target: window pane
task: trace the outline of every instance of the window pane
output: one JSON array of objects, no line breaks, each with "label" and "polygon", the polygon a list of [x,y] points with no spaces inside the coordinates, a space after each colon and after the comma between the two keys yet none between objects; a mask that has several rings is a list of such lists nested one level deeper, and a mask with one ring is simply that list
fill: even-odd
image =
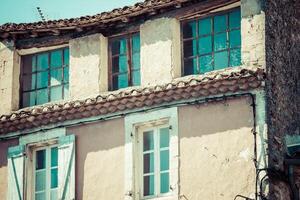
[{"label": "window pane", "polygon": [[23,107],[27,107],[34,106],[35,104],[35,97],[36,99],[35,94],[35,92],[34,91],[32,92],[27,92],[23,93],[23,97],[22,102]]},{"label": "window pane", "polygon": [[194,59],[192,58],[193,59],[188,59],[184,61],[184,75],[198,74],[196,73],[198,73],[197,66],[197,60],[195,57]]},{"label": "window pane", "polygon": [[188,40],[190,41],[185,41],[184,44],[184,56],[185,58],[197,55],[197,41],[195,40]]},{"label": "window pane", "polygon": [[48,89],[40,89],[42,90],[37,90],[37,105],[47,103],[48,101]]},{"label": "window pane", "polygon": [[144,196],[149,196],[154,195],[154,175],[150,175],[152,176],[145,176],[144,179]]},{"label": "window pane", "polygon": [[199,60],[200,62],[200,74],[203,74],[207,72],[213,71],[213,60],[212,55],[209,55],[205,56],[201,56]]},{"label": "window pane", "polygon": [[160,171],[164,171],[169,169],[169,150],[163,150],[165,151],[160,151]]},{"label": "window pane", "polygon": [[43,193],[39,193],[35,194],[35,200],[45,200],[46,198],[45,192],[41,192]]},{"label": "window pane", "polygon": [[125,55],[121,56],[115,57],[112,59],[112,69],[113,73],[119,72],[123,73],[121,72],[127,72],[127,56]]},{"label": "window pane", "polygon": [[238,10],[231,12],[229,15],[229,24],[230,28],[239,28],[241,23],[241,15],[240,10]]},{"label": "window pane", "polygon": [[146,131],[148,132],[144,132],[143,135],[143,151],[153,150],[154,148],[154,138],[153,131]]},{"label": "window pane", "polygon": [[51,68],[56,67],[61,67],[62,65],[62,50],[56,50],[58,51],[54,51],[50,53],[50,62]]},{"label": "window pane", "polygon": [[141,82],[140,71],[141,70],[136,70],[138,71],[133,71],[132,74],[132,82],[133,86],[139,86]]},{"label": "window pane", "polygon": [[132,41],[132,48],[133,52],[140,52],[140,35],[138,34],[134,35],[133,34]]},{"label": "window pane", "polygon": [[212,52],[212,37],[210,36],[206,37],[203,37],[199,39],[199,54],[204,54]]},{"label": "window pane", "polygon": [[183,38],[187,38],[196,37],[196,23],[194,20],[193,22],[185,23],[183,26]]},{"label": "window pane", "polygon": [[214,38],[214,50],[217,51],[222,50],[227,48],[227,35],[226,33],[222,33],[220,34],[216,34]]},{"label": "window pane", "polygon": [[143,163],[144,169],[143,174],[153,173],[154,171],[154,153],[147,153],[149,154],[144,154]]},{"label": "window pane", "polygon": [[65,48],[67,49],[64,49],[64,63],[65,65],[69,65],[69,48]]},{"label": "window pane", "polygon": [[50,83],[52,87],[54,85],[58,85],[62,84],[62,69],[54,69],[56,70],[51,70],[50,75],[51,76]]},{"label": "window pane", "polygon": [[48,68],[48,53],[43,53],[45,54],[41,54],[37,55],[37,70],[39,71],[44,70]]},{"label": "window pane", "polygon": [[36,172],[35,187],[35,191],[41,191],[45,190],[46,186],[46,170],[44,170]]},{"label": "window pane", "polygon": [[226,15],[222,15],[218,16],[215,16],[214,19],[214,31],[217,32],[222,32],[226,31],[227,24],[226,21]]},{"label": "window pane", "polygon": [[58,148],[57,147],[53,147],[52,149],[51,147],[51,167],[53,167],[57,166],[58,160]]},{"label": "window pane", "polygon": [[56,188],[58,185],[58,170],[56,167],[55,169],[51,169],[51,188]]},{"label": "window pane", "polygon": [[228,67],[228,52],[226,51],[222,52],[215,53],[215,70],[222,69],[226,67]]},{"label": "window pane", "polygon": [[69,81],[69,67],[66,67],[62,70],[64,70],[64,83],[68,83]]},{"label": "window pane", "polygon": [[241,65],[241,50],[239,47],[238,49],[234,49],[230,50],[230,66],[237,66]]},{"label": "window pane", "polygon": [[161,128],[160,131],[160,148],[167,147],[169,147],[169,128]]},{"label": "window pane", "polygon": [[199,35],[202,35],[211,34],[212,31],[210,30],[212,29],[211,22],[211,18],[207,18],[205,19],[199,20]]},{"label": "window pane", "polygon": [[40,150],[36,152],[36,170],[43,169],[45,169],[46,165],[46,151],[44,150]]},{"label": "window pane", "polygon": [[50,101],[54,101],[61,100],[62,98],[62,90],[63,86],[58,86],[56,87],[52,87],[50,90]]},{"label": "window pane", "polygon": [[112,55],[122,54],[126,54],[127,45],[126,44],[126,39],[121,39],[119,40],[113,41],[112,44]]},{"label": "window pane", "polygon": [[230,42],[230,47],[234,47],[241,46],[241,35],[240,30],[233,30],[235,31],[231,31],[229,34]]},{"label": "window pane", "polygon": [[69,95],[69,84],[65,84],[67,85],[64,85],[64,99],[68,99]]},{"label": "window pane", "polygon": [[132,66],[133,64],[132,68],[135,69],[140,69],[140,53],[134,53],[133,55]]},{"label": "window pane", "polygon": [[58,189],[52,189],[51,192],[51,198],[49,199],[53,200],[57,200],[58,199],[57,190]]},{"label": "window pane", "polygon": [[25,56],[23,57],[22,58],[22,68],[23,74],[28,74],[33,72],[36,71],[36,62],[35,58],[36,60],[35,56]]},{"label": "window pane", "polygon": [[161,173],[160,178],[161,183],[159,184],[161,184],[160,187],[160,193],[168,193],[169,191],[169,173]]},{"label": "window pane", "polygon": [[23,91],[26,91],[35,89],[36,78],[36,74],[33,74],[29,75],[24,75],[23,78]]},{"label": "window pane", "polygon": [[127,72],[126,74],[116,75],[118,76],[113,76],[113,89],[117,89],[124,88],[128,86],[128,77]]},{"label": "window pane", "polygon": [[48,86],[48,71],[44,71],[46,72],[41,72],[37,73],[37,88],[43,88]]}]

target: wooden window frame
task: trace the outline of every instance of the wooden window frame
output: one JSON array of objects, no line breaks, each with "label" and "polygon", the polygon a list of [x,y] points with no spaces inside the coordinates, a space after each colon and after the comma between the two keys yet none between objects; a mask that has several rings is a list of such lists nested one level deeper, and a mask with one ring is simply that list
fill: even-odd
[{"label": "wooden window frame", "polygon": [[[226,33],[228,38],[226,42],[228,45],[227,49],[222,50],[214,51],[214,34],[215,36],[214,27],[214,20],[212,20],[212,30],[211,34],[208,34],[201,36],[204,37],[211,35],[212,37],[212,52],[203,54],[201,54],[201,56],[210,55],[214,56],[215,52],[223,52],[227,51],[228,53],[228,66],[225,68],[231,67],[230,64],[230,50],[232,49],[236,49],[241,48],[241,46],[237,47],[230,48],[229,43],[230,45],[230,39],[228,35],[230,31],[237,30],[241,30],[241,26],[239,29],[235,28],[230,30],[229,27],[229,22],[228,17],[230,12],[237,10],[242,8],[240,6],[236,6],[238,7],[235,7],[220,11],[216,12],[209,12],[205,14],[205,13],[200,16],[190,17],[187,19],[182,19],[180,23],[180,28],[181,50],[181,64],[182,62],[181,72],[182,76],[188,76],[184,74],[185,70],[185,62],[183,62],[187,59],[192,59],[197,58],[197,72],[196,74],[201,74],[199,61],[200,55],[198,52],[198,39],[200,39],[198,30],[199,26],[198,24],[199,20],[211,17],[213,18],[217,16],[224,15],[225,13],[226,17],[226,30],[221,32],[218,32],[218,34],[222,33]],[[184,42],[187,41],[193,41],[193,39],[196,39],[197,43],[197,55],[186,58],[184,56]],[[195,21],[196,23],[196,30],[197,34],[196,37],[186,38],[184,38],[183,31],[183,26],[188,23]],[[213,69],[214,67],[214,59],[212,60],[213,64]],[[211,70],[214,71],[215,69]]]},{"label": "wooden window frame", "polygon": [[127,66],[128,87],[133,86],[133,81],[132,72],[136,70],[134,70],[132,64],[133,62],[133,55],[132,40],[133,36],[138,34],[140,38],[140,32],[138,31],[136,32],[126,33],[126,34],[115,36],[110,37],[108,41],[108,85],[109,91],[112,91],[121,89],[123,88],[113,88],[113,76],[117,76],[123,73],[118,72],[114,73],[113,72],[112,59],[115,57],[117,57],[121,54],[112,55],[112,44],[113,42],[121,39],[125,39],[126,41],[126,46]]}]

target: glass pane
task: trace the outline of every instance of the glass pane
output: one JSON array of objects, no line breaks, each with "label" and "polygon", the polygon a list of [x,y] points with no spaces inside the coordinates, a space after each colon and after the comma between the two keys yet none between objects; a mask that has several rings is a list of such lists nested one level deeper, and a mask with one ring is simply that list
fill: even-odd
[{"label": "glass pane", "polygon": [[55,169],[51,169],[51,188],[56,188],[58,184],[58,170],[56,167]]},{"label": "glass pane", "polygon": [[160,171],[170,170],[169,169],[169,150],[163,150],[165,151],[160,151]]},{"label": "glass pane", "polygon": [[240,30],[233,30],[235,31],[231,31],[229,34],[230,45],[231,49],[233,47],[241,46],[241,35]]},{"label": "glass pane", "polygon": [[58,148],[57,147],[53,147],[52,149],[51,147],[51,167],[57,166],[58,160]]},{"label": "glass pane", "polygon": [[139,86],[141,82],[140,71],[141,70],[136,70],[138,71],[133,71],[132,74],[132,82],[133,86]]},{"label": "glass pane", "polygon": [[169,147],[169,128],[161,128],[160,131],[160,148],[167,147]]},{"label": "glass pane", "polygon": [[135,53],[134,52],[133,56],[132,60],[133,59],[132,63],[133,67],[132,65],[133,69],[140,69],[140,53]]},{"label": "glass pane", "polygon": [[58,199],[57,190],[58,189],[52,189],[51,192],[50,197],[51,195],[50,199],[53,200],[57,200]]},{"label": "glass pane", "polygon": [[150,153],[148,154],[144,154],[143,163],[144,169],[143,174],[153,173],[154,171],[154,153]]},{"label": "glass pane", "polygon": [[48,86],[48,71],[44,71],[46,72],[41,72],[37,73],[37,88],[43,88]]},{"label": "glass pane", "polygon": [[39,193],[35,194],[35,200],[45,200],[46,199],[46,195],[45,192],[41,192],[43,193]]},{"label": "glass pane", "polygon": [[36,60],[35,56],[26,56],[22,57],[22,68],[23,74],[28,74],[34,72],[36,69],[35,65],[36,61],[35,58]]},{"label": "glass pane", "polygon": [[62,84],[62,69],[54,69],[56,70],[51,70],[50,75],[51,76],[50,81],[51,86],[55,85],[59,85]]},{"label": "glass pane", "polygon": [[213,60],[212,55],[209,55],[205,56],[201,56],[199,60],[200,64],[200,74],[203,74],[207,72],[213,71]]},{"label": "glass pane", "polygon": [[205,19],[199,20],[199,35],[202,35],[211,34],[212,31],[210,30],[212,29],[211,22],[211,18],[207,18]]},{"label": "glass pane", "polygon": [[154,136],[153,131],[146,131],[148,132],[144,132],[143,135],[143,151],[153,150],[154,148]]},{"label": "glass pane", "polygon": [[230,66],[237,66],[241,65],[241,50],[239,47],[238,49],[234,49],[230,50]]},{"label": "glass pane", "polygon": [[35,187],[35,191],[41,191],[45,190],[46,186],[46,170],[44,170],[36,172]]},{"label": "glass pane", "polygon": [[48,89],[44,89],[40,90],[37,90],[37,105],[47,103],[48,101]]},{"label": "glass pane", "polygon": [[69,67],[66,67],[62,70],[64,70],[64,83],[68,83],[69,81]]},{"label": "glass pane", "polygon": [[222,32],[226,31],[227,25],[226,19],[226,15],[221,15],[219,16],[215,16],[214,19],[214,32]]},{"label": "glass pane", "polygon": [[195,58],[193,59],[188,59],[184,61],[184,75],[198,74],[196,73],[198,73],[197,68],[197,59]]},{"label": "glass pane", "polygon": [[51,68],[56,67],[61,67],[62,65],[62,50],[59,50],[51,52],[50,57],[50,64]]},{"label": "glass pane", "polygon": [[48,68],[48,54],[46,53],[42,54],[37,55],[37,70],[39,71],[44,70]]},{"label": "glass pane", "polygon": [[46,150],[40,150],[36,152],[36,170],[43,169],[45,169],[46,165]]},{"label": "glass pane", "polygon": [[112,55],[122,54],[126,54],[126,50],[127,46],[126,43],[126,39],[122,39],[114,41],[112,43]]},{"label": "glass pane", "polygon": [[241,23],[241,14],[240,10],[238,10],[231,12],[229,15],[229,27],[232,28],[239,28]]},{"label": "glass pane", "polygon": [[112,61],[112,69],[113,73],[120,72],[127,72],[127,56],[125,55],[121,56],[118,56],[113,58]]},{"label": "glass pane", "polygon": [[160,178],[161,183],[160,188],[160,193],[168,193],[169,191],[169,173],[161,173]]},{"label": "glass pane", "polygon": [[154,195],[154,175],[150,175],[152,176],[145,176],[144,179],[144,196],[149,196]]},{"label": "glass pane", "polygon": [[220,34],[216,34],[214,38],[214,50],[217,51],[222,50],[227,48],[227,35],[226,33],[222,33]]},{"label": "glass pane", "polygon": [[64,85],[64,99],[68,99],[69,95],[69,84],[65,84],[67,85]]},{"label": "glass pane", "polygon": [[203,37],[199,39],[199,54],[204,54],[212,52],[212,37],[210,36],[206,37]]},{"label": "glass pane", "polygon": [[36,56],[32,56],[32,66],[31,71],[34,72],[37,70],[36,64],[37,66],[36,59],[37,59]]},{"label": "glass pane", "polygon": [[23,91],[26,91],[35,89],[36,78],[36,74],[31,74],[33,75],[24,75],[23,78]]},{"label": "glass pane", "polygon": [[64,63],[65,65],[69,65],[69,48],[65,48],[67,49],[64,49]]},{"label": "glass pane", "polygon": [[54,101],[61,100],[62,98],[62,90],[63,86],[58,86],[56,87],[52,87],[50,90],[50,101]]},{"label": "glass pane", "polygon": [[191,40],[189,41],[185,41],[184,44],[184,56],[185,58],[197,55],[197,41],[195,40]]},{"label": "glass pane", "polygon": [[185,23],[183,26],[183,38],[189,38],[196,37],[197,32],[196,31],[196,23],[194,20],[193,22]]},{"label": "glass pane", "polygon": [[128,77],[127,72],[126,74],[116,75],[118,76],[113,76],[113,89],[118,89],[128,87]]},{"label": "glass pane", "polygon": [[228,52],[226,51],[222,52],[215,53],[215,70],[226,68],[228,65]]},{"label": "glass pane", "polygon": [[133,52],[140,52],[140,36],[141,35],[137,34],[133,36],[132,39],[132,48]]},{"label": "glass pane", "polygon": [[27,107],[34,106],[35,104],[35,93],[34,91],[32,92],[27,92],[23,93],[22,105],[23,107]]}]

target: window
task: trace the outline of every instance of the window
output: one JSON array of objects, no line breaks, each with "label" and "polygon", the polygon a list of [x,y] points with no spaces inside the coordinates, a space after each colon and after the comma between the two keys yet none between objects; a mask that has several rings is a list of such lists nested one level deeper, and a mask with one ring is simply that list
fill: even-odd
[{"label": "window", "polygon": [[222,69],[228,67],[239,66],[241,63],[241,35],[240,28],[241,18],[240,9],[234,9],[234,10],[221,14],[182,23],[183,35],[183,59],[184,63],[183,70],[184,75],[197,74],[201,74],[215,70]]},{"label": "window", "polygon": [[121,88],[125,88],[129,86],[136,86],[140,85],[140,39],[139,32],[135,34],[131,34],[125,37],[120,37],[111,39],[109,43],[110,62],[109,77],[109,82],[110,90],[116,90]]},{"label": "window", "polygon": [[35,200],[53,200],[57,199],[58,195],[58,148],[55,146],[47,146],[49,147],[45,147],[38,149],[35,150],[33,155],[34,161],[34,192]]},{"label": "window", "polygon": [[153,197],[163,196],[165,194],[169,193],[170,189],[169,165],[169,144],[170,138],[169,131],[169,127],[164,126],[160,127],[157,127],[144,130],[139,134],[139,143],[141,143],[140,147],[141,165],[140,163],[141,179],[141,190],[142,194],[141,196],[146,198]]},{"label": "window", "polygon": [[31,55],[27,55],[22,58],[21,83],[21,107],[26,107],[43,104],[51,101],[55,101],[64,99],[68,98],[69,94],[69,49],[67,48],[46,52]]}]

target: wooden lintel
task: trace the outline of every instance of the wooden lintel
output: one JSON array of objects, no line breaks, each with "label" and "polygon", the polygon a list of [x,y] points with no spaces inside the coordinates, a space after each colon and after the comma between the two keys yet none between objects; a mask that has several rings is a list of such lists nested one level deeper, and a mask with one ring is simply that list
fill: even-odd
[{"label": "wooden lintel", "polygon": [[57,36],[60,35],[60,31],[55,29],[54,29],[52,30],[53,34],[53,35]]},{"label": "wooden lintel", "polygon": [[83,30],[83,28],[79,27],[77,27],[75,28],[76,32],[82,32]]}]

